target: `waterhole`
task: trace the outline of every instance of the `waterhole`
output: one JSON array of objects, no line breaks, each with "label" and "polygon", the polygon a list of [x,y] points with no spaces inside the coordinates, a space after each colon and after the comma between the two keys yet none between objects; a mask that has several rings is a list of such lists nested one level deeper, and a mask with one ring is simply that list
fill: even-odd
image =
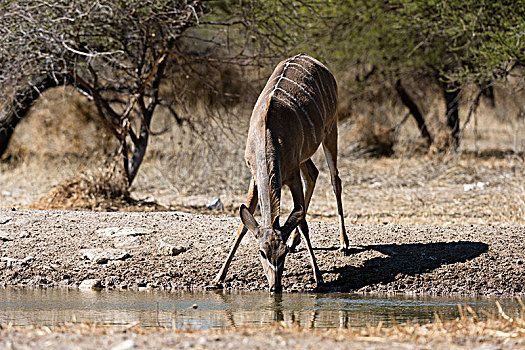
[{"label": "waterhole", "polygon": [[307,294],[293,293],[273,296],[263,292],[212,292],[118,291],[114,290],[88,291],[69,289],[26,289],[4,288],[0,290],[0,324],[25,325],[53,325],[71,322],[87,322],[114,325],[135,323],[144,326],[212,328],[266,325],[276,322],[283,322],[288,325],[295,324],[310,328],[354,327],[375,326],[381,322],[385,327],[394,323],[425,323],[433,320],[436,314],[442,319],[452,319],[460,317],[459,303],[464,310],[467,305],[480,317],[496,312],[496,301],[500,302],[506,312],[511,315],[519,313],[521,309],[516,299],[466,298],[416,296],[379,296],[341,293],[319,294]]}]

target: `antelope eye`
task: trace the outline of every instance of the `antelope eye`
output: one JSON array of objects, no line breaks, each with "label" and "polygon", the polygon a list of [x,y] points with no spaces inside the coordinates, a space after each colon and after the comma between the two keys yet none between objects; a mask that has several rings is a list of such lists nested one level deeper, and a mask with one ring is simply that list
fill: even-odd
[{"label": "antelope eye", "polygon": [[262,258],[266,260],[267,260],[267,258],[265,252],[263,250],[259,250],[259,252]]}]

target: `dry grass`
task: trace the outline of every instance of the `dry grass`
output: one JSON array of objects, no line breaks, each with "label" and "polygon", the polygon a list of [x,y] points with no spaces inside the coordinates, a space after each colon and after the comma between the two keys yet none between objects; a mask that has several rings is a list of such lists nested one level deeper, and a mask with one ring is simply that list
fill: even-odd
[{"label": "dry grass", "polygon": [[[348,224],[492,224],[496,223],[521,224],[525,223],[525,168],[523,154],[525,150],[525,123],[515,99],[519,98],[497,89],[495,110],[483,101],[465,132],[458,154],[421,154],[421,137],[410,117],[394,135],[392,130],[407,112],[387,96],[378,102],[368,101],[366,105],[353,106],[352,117],[340,123],[339,166],[344,188],[343,199]],[[104,132],[96,129],[96,120],[80,96],[74,96],[73,103],[63,103],[65,91],[48,92],[45,100],[39,102],[31,116],[18,127],[10,150],[15,156],[0,163],[0,180],[4,185],[0,194],[0,206],[29,206],[43,208],[69,208],[95,210],[152,210],[152,206],[134,204],[113,177],[105,176],[111,172],[104,163],[108,153],[116,148]],[[250,110],[240,110],[235,113],[240,118],[231,118],[227,115],[208,115],[208,109],[196,109],[198,133],[187,127],[178,127],[171,117],[161,110],[154,121],[153,131],[168,129],[164,133],[151,139],[144,163],[130,191],[131,198],[159,203],[162,210],[166,208],[205,212],[208,199],[219,196],[231,214],[244,201],[250,175],[243,158]],[[333,220],[336,210],[327,167],[321,151],[313,157],[320,173],[309,212],[317,220]],[[434,136],[442,123],[439,119],[443,112],[438,96],[434,95],[424,112]],[[390,153],[393,149],[394,156],[369,158],[362,154]],[[283,200],[284,208],[291,206],[287,190]],[[415,93],[420,102],[425,101],[423,93]],[[463,119],[467,109],[463,107],[460,112]],[[474,188],[465,191],[465,187],[473,184]]]},{"label": "dry grass", "polygon": [[371,119],[360,115],[357,120],[352,129],[345,135],[347,145],[345,151],[353,154],[356,156],[373,156],[377,157],[384,156],[391,156],[394,152],[395,133],[394,129],[372,121]]},{"label": "dry grass", "polygon": [[105,168],[97,169],[95,172],[87,171],[77,176],[70,178],[55,186],[47,195],[28,205],[28,208],[49,210],[58,209],[103,211],[115,211],[119,210],[136,211],[143,211],[166,210],[168,209],[156,203],[138,200],[131,198],[126,182],[122,174],[113,167],[112,169]]}]

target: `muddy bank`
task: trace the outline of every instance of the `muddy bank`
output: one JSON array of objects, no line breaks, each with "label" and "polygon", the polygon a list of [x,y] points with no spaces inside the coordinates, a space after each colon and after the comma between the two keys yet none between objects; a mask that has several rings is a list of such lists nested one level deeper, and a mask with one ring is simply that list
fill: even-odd
[{"label": "muddy bank", "polygon": [[[110,213],[0,209],[0,286],[80,287],[95,286],[105,288],[204,288],[210,284],[220,267],[232,243],[239,220],[235,218],[171,212],[131,213],[120,212]],[[307,253],[302,243],[298,253],[288,256],[283,280],[285,291],[310,291],[426,293],[443,294],[512,295],[525,292],[525,226],[450,226],[347,225],[349,237],[354,248],[348,257],[337,252],[338,237],[337,224],[310,221],[311,239],[325,282],[323,286],[315,287]],[[257,255],[255,240],[248,234],[242,243],[230,268],[224,287],[245,290],[261,290],[267,287]]]}]

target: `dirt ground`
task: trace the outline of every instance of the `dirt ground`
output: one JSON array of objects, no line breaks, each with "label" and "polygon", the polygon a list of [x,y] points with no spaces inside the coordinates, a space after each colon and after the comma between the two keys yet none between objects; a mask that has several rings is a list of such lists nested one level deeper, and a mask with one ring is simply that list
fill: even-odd
[{"label": "dirt ground", "polygon": [[[176,212],[117,212],[53,211],[17,209],[0,209],[0,285],[9,286],[78,287],[85,280],[96,280],[98,286],[106,288],[205,288],[210,284],[225,258],[234,237],[238,219],[226,216],[215,216]],[[312,242],[325,282],[322,286],[315,286],[307,253],[302,243],[298,252],[289,256],[286,263],[283,283],[286,291],[392,292],[407,293],[500,295],[511,296],[516,293],[525,293],[524,228],[518,225],[470,226],[394,225],[348,225],[348,234],[354,247],[348,257],[337,252],[338,242],[337,224],[312,221],[310,225]],[[245,290],[259,290],[267,287],[257,255],[257,245],[252,235],[246,235],[230,268],[224,287]]]},{"label": "dirt ground", "polygon": [[[488,295],[512,295],[525,292],[525,161],[521,150],[525,142],[521,136],[517,142],[511,129],[508,136],[520,145],[514,152],[503,146],[498,150],[469,151],[469,138],[465,135],[464,148],[457,154],[397,156],[382,158],[357,158],[347,151],[344,137],[347,124],[342,124],[339,168],[342,181],[346,226],[352,247],[350,256],[343,256],[336,250],[338,243],[335,202],[326,163],[321,154],[313,156],[320,173],[308,213],[312,244],[325,282],[321,287],[315,285],[304,244],[287,259],[283,282],[286,291],[340,291]],[[205,288],[211,283],[227,254],[239,224],[238,207],[244,202],[249,175],[243,160],[243,141],[230,143],[226,138],[213,148],[180,131],[171,137],[180,140],[179,148],[169,150],[170,140],[154,140],[131,191],[132,198],[143,200],[131,205],[109,201],[103,205],[77,207],[73,204],[80,193],[71,190],[68,198],[48,195],[57,184],[63,184],[82,173],[93,174],[101,165],[96,156],[82,153],[58,154],[48,150],[40,154],[34,149],[0,162],[0,286],[60,286],[77,287],[86,279],[102,288]],[[266,288],[254,238],[249,233],[242,243],[232,264],[223,288],[259,290]],[[226,210],[218,211],[206,209],[206,203],[219,196]],[[501,138],[506,135],[503,125],[496,133],[487,123],[486,138],[492,140],[497,133]],[[283,192],[283,218],[292,205],[288,190]],[[161,206],[142,205],[146,201],[155,202]],[[30,141],[19,147],[31,147]],[[90,194],[82,203],[91,201]]]}]

